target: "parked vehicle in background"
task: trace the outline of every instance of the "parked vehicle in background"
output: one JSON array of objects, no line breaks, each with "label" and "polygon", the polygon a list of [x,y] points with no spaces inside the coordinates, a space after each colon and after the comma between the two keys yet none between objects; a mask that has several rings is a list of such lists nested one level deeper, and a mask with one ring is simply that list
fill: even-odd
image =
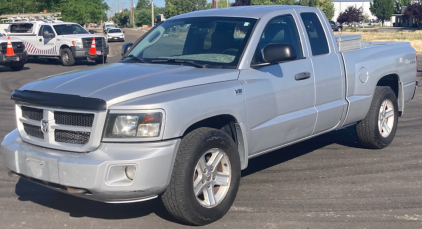
[{"label": "parked vehicle in background", "polygon": [[195,225],[209,224],[223,217],[235,201],[241,177],[241,170],[247,168],[250,159],[309,138],[356,124],[357,137],[363,147],[378,149],[386,148],[394,139],[399,116],[405,111],[405,103],[413,98],[416,88],[416,54],[409,42],[361,42],[361,35],[334,36],[327,19],[320,8],[276,5],[237,7],[192,12],[173,17],[151,29],[145,36],[134,44],[127,43],[122,46],[122,61],[112,65],[67,73],[30,83],[13,92],[12,97],[15,102],[17,128],[6,136],[1,145],[2,160],[12,176],[20,176],[59,191],[94,200],[110,203],[127,203],[147,200],[160,197],[168,211],[178,220]]},{"label": "parked vehicle in background", "polygon": [[17,38],[11,37],[11,41],[14,53],[14,56],[8,56],[6,55],[7,51],[7,45],[8,41],[7,37],[0,33],[0,65],[8,67],[13,71],[19,71],[23,68],[27,61],[28,57],[28,55],[24,45],[23,41]]},{"label": "parked vehicle in background", "polygon": [[332,21],[329,21],[331,27],[333,31],[336,31],[341,32],[343,29],[343,27],[340,23]]},{"label": "parked vehicle in background", "polygon": [[109,22],[105,22],[103,25],[103,33],[106,33],[107,31],[107,29],[116,27],[114,25],[114,23]]},{"label": "parked vehicle in background", "polygon": [[[32,22],[28,22],[12,23],[8,25],[7,33],[9,36],[18,38],[24,41],[29,57],[45,58],[50,62],[56,62],[59,58],[64,66],[70,66],[74,65],[76,60],[90,60],[101,64],[105,59],[106,61],[109,50],[107,40],[102,36],[91,34],[81,26],[79,24],[66,22],[42,21],[36,21]],[[89,55],[91,45],[93,38],[95,38],[96,50],[96,55]]]},{"label": "parked vehicle in background", "polygon": [[124,31],[123,31],[119,28],[110,28],[107,30],[106,37],[110,43],[110,41],[125,41]]}]

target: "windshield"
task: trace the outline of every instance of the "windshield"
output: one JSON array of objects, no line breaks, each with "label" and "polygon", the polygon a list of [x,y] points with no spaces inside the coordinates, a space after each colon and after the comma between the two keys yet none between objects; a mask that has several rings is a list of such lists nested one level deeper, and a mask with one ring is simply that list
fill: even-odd
[{"label": "windshield", "polygon": [[123,32],[119,29],[110,29],[109,28],[108,33],[121,33]]},{"label": "windshield", "polygon": [[128,56],[132,55],[138,58],[141,58],[147,62],[153,62],[157,59],[164,60],[180,60],[193,61],[210,66],[235,68],[238,63],[254,26],[257,20],[249,18],[219,17],[199,17],[195,18],[188,18],[168,20],[157,26],[134,47]]},{"label": "windshield", "polygon": [[107,28],[113,28],[115,26],[113,24],[109,24],[104,26]]},{"label": "windshield", "polygon": [[60,25],[55,25],[53,26],[56,31],[57,35],[61,35],[76,34],[89,34],[89,32],[84,29],[84,28],[77,24],[64,24]]}]

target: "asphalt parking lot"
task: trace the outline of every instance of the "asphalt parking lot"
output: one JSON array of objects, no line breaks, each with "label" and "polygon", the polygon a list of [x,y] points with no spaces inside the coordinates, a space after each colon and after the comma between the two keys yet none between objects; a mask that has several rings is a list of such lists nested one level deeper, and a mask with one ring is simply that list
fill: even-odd
[{"label": "asphalt parking lot", "polygon": [[[352,127],[329,133],[250,160],[248,168],[242,172],[241,184],[235,203],[227,215],[217,222],[202,228],[298,228],[302,229],[327,228],[378,228],[411,229],[422,228],[422,92],[420,87],[414,99],[406,104],[405,111],[400,119],[395,139],[388,148],[381,150],[370,150],[361,148],[357,141],[354,128]],[[8,178],[6,168],[0,164],[0,228],[78,228],[183,228],[188,227],[174,221],[166,212],[159,199],[138,203],[115,205],[95,202],[60,193],[37,185],[23,179]],[[89,68],[95,65],[87,62],[79,62],[73,67],[62,67],[60,63],[50,64],[43,60],[31,60],[21,72],[11,72],[6,68],[0,66],[0,139],[15,128],[14,103],[9,99],[12,91],[29,82],[51,75],[73,70]],[[121,43],[111,43],[113,53],[107,64],[118,62]],[[142,35],[141,31],[126,30],[126,40],[132,42]],[[422,71],[416,77],[422,86]],[[422,54],[418,60],[419,69],[422,69]]]}]

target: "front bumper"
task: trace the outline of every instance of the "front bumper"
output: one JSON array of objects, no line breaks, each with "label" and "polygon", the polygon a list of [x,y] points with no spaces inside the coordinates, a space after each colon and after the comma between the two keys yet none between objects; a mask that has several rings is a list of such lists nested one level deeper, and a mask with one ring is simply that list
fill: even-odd
[{"label": "front bumper", "polygon": [[107,42],[116,41],[123,41],[126,39],[123,37],[110,37],[106,39],[109,41]]},{"label": "front bumper", "polygon": [[[0,65],[9,66],[13,66],[25,64],[27,62],[28,56],[27,52],[26,50],[21,53],[15,53],[15,56],[11,57],[6,56],[5,53],[1,52],[0,53]],[[17,62],[15,57],[19,57],[19,59]]]},{"label": "front bumper", "polygon": [[76,59],[84,59],[89,57],[91,59],[102,58],[102,56],[107,56],[109,53],[109,47],[97,47],[97,52],[101,52],[94,56],[90,56],[89,54],[90,48],[78,48],[74,46],[72,46],[71,49],[73,56]]},{"label": "front bumper", "polygon": [[[76,153],[50,149],[37,146],[23,142],[19,136],[18,131],[14,130],[6,136],[1,144],[1,149],[4,165],[13,172],[59,191],[68,192],[70,188],[87,190],[87,193],[70,193],[77,196],[108,203],[120,203],[140,201],[153,198],[164,191],[169,184],[174,161],[180,139],[150,143],[103,143],[94,151],[87,153]],[[133,181],[124,176],[124,168],[128,165],[135,165],[137,169]]]}]

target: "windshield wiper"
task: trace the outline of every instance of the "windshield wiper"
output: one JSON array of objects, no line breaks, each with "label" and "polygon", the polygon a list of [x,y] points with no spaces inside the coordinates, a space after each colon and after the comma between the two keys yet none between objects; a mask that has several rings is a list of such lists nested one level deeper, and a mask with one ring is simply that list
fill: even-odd
[{"label": "windshield wiper", "polygon": [[132,54],[131,54],[127,56],[122,59],[130,58],[135,60],[140,63],[146,63],[146,61],[142,58],[137,57]]},{"label": "windshield wiper", "polygon": [[194,61],[190,60],[172,59],[157,59],[155,60],[151,60],[151,63],[175,63],[188,64],[195,67],[201,68],[205,68],[208,66],[204,64],[200,64]]}]

